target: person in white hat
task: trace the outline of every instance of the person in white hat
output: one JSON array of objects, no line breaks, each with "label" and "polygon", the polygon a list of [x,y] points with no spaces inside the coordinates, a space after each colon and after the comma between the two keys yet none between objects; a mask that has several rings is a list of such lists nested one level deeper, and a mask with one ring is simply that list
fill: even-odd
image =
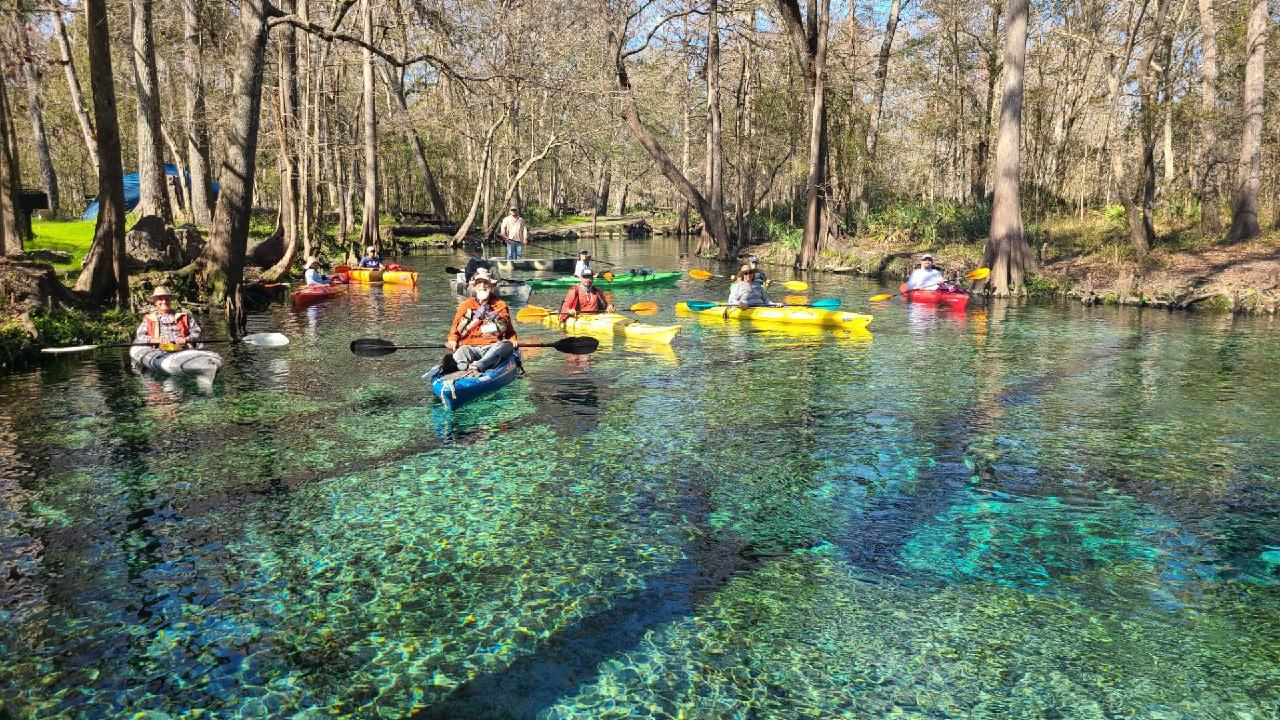
[{"label": "person in white hat", "polygon": [[499,365],[512,355],[518,346],[518,338],[507,304],[496,296],[495,287],[497,282],[488,269],[479,268],[470,280],[474,295],[463,300],[456,311],[445,346],[451,352],[441,359],[440,368],[446,374],[460,370],[471,376],[477,376]]},{"label": "person in white hat", "polygon": [[907,290],[936,289],[946,281],[942,272],[935,267],[933,255],[926,253],[920,257],[921,265],[912,272],[907,281]]},{"label": "person in white hat", "polygon": [[173,307],[174,295],[171,289],[163,285],[156,287],[150,298],[153,310],[145,314],[135,334],[135,342],[139,344],[155,345],[167,350],[175,351],[199,342],[201,335],[201,328],[192,316],[184,311],[175,311]]},{"label": "person in white hat", "polygon": [[384,269],[382,258],[377,255],[377,250],[375,246],[367,246],[366,253],[360,260],[358,266],[363,269],[378,270]]},{"label": "person in white hat", "polygon": [[305,270],[304,278],[307,285],[327,285],[332,284],[332,280],[320,270],[320,261],[315,256],[308,258],[304,266]]},{"label": "person in white hat", "polygon": [[758,256],[752,255],[749,259],[749,266],[752,271],[752,282],[762,288],[770,284],[767,274],[759,267],[760,260]]},{"label": "person in white hat", "polygon": [[583,276],[584,271],[590,270],[590,262],[591,256],[590,251],[586,249],[582,249],[579,253],[574,272],[574,276],[579,277]]}]

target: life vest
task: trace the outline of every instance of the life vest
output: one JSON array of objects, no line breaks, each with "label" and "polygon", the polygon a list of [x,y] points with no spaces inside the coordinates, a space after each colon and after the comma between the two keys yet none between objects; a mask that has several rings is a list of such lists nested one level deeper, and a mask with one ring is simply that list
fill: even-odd
[{"label": "life vest", "polygon": [[[148,336],[154,341],[159,341],[159,320],[157,315],[153,312],[146,314],[145,319],[147,326]],[[180,337],[189,336],[190,324],[189,317],[186,312],[179,312],[175,314],[178,331]]]},{"label": "life vest", "polygon": [[497,329],[496,335],[500,340],[509,337],[513,334],[511,326],[499,313],[490,308],[490,312],[484,315],[477,315],[479,307],[467,309],[459,320],[457,327],[460,342],[469,337],[477,330],[483,327],[486,321],[490,321],[494,323]]},{"label": "life vest", "polygon": [[594,297],[597,302],[597,308],[587,312],[603,312],[608,305],[607,301],[604,297],[602,291],[594,287],[589,291],[584,292],[582,288],[581,284],[575,284],[570,290],[562,306],[562,317],[565,310],[573,309],[582,310],[582,303],[585,298],[590,297]]}]

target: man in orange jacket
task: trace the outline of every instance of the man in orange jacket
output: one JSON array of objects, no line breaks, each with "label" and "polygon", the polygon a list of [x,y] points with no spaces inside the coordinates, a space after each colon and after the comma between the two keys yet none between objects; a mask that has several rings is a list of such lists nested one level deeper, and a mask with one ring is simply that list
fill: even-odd
[{"label": "man in orange jacket", "polygon": [[507,304],[495,295],[496,280],[487,269],[477,269],[471,281],[475,296],[463,300],[456,311],[445,347],[453,354],[442,357],[441,368],[445,374],[458,370],[467,371],[467,376],[477,376],[499,365],[512,355],[518,346],[518,340]]}]

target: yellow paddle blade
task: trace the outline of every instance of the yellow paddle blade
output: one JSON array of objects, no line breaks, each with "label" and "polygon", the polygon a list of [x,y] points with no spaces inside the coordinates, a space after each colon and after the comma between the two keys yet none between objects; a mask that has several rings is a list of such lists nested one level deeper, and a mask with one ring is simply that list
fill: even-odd
[{"label": "yellow paddle blade", "polygon": [[966,278],[972,281],[985,280],[990,274],[990,268],[983,267],[974,270],[966,274]]},{"label": "yellow paddle blade", "polygon": [[892,298],[894,294],[886,293],[878,294],[870,297],[869,301],[873,302],[877,302],[887,300]]},{"label": "yellow paddle blade", "polygon": [[808,304],[808,298],[802,295],[785,295],[782,301],[786,304],[798,305],[803,304]]},{"label": "yellow paddle blade", "polygon": [[633,312],[657,312],[658,306],[655,302],[649,301],[635,303],[629,308]]},{"label": "yellow paddle blade", "polygon": [[644,316],[655,315],[659,312],[657,307],[646,307],[638,310],[633,310],[634,314]]},{"label": "yellow paddle blade", "polygon": [[522,322],[537,322],[541,320],[552,312],[546,308],[535,306],[526,306],[517,312],[516,320]]},{"label": "yellow paddle blade", "polygon": [[701,280],[708,280],[712,278],[712,273],[701,269],[693,269],[687,272],[693,278]]},{"label": "yellow paddle blade", "polygon": [[802,292],[807,291],[809,287],[808,284],[802,281],[787,281],[782,283],[785,288],[796,292]]}]

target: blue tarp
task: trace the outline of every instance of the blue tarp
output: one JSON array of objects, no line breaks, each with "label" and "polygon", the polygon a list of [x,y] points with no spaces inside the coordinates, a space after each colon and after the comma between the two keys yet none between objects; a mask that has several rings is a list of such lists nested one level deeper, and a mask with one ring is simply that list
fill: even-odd
[{"label": "blue tarp", "polygon": [[[139,175],[135,171],[123,177],[125,205],[126,212],[132,210],[138,203],[140,198]],[[96,220],[99,210],[99,202],[95,198],[88,206],[82,216],[82,220]],[[165,172],[167,176],[178,177],[178,168],[172,164],[165,164]],[[217,182],[211,182],[212,199],[216,200],[220,187]],[[189,174],[184,172],[184,182],[189,186],[191,181]]]}]

